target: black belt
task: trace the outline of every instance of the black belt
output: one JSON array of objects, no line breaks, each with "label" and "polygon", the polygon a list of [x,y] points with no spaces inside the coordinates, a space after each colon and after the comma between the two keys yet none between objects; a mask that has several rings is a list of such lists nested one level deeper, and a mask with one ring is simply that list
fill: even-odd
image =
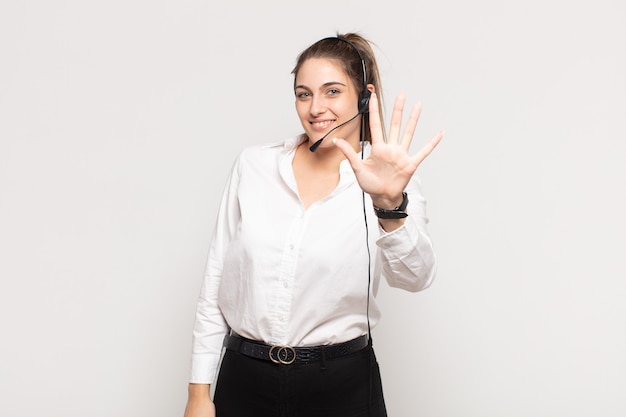
[{"label": "black belt", "polygon": [[368,343],[368,336],[364,335],[355,339],[342,343],[337,344],[308,347],[296,347],[277,345],[269,345],[242,337],[236,334],[226,335],[224,342],[224,346],[228,349],[234,350],[244,355],[259,359],[269,360],[277,364],[282,364],[287,365],[295,363],[304,363],[336,358],[344,356],[358,351],[366,347]]}]

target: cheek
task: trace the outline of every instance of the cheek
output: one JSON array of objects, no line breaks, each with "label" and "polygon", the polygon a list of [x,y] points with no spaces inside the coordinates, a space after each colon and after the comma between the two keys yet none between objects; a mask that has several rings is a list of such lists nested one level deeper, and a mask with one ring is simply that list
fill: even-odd
[{"label": "cheek", "polygon": [[300,119],[306,118],[308,114],[308,107],[305,103],[298,101],[296,101],[295,105],[295,109],[297,114]]}]

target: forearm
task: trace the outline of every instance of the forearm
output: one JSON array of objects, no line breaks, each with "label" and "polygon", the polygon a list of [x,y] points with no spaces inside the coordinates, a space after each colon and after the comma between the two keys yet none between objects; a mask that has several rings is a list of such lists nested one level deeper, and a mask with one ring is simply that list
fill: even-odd
[{"label": "forearm", "polygon": [[423,290],[429,286],[436,272],[436,262],[431,240],[427,233],[423,230],[419,230],[411,219],[407,218],[405,226],[380,237],[377,242],[379,258],[377,264],[382,274],[390,286],[404,289],[411,292]]},{"label": "forearm", "polygon": [[[409,217],[398,219],[379,219],[380,226],[384,231],[378,240],[381,272],[391,286],[405,289],[409,291],[419,291],[429,286],[434,276],[436,269],[435,257],[431,240],[427,231],[426,202],[421,191],[418,177],[414,177],[407,187],[408,202],[406,209]],[[388,201],[386,208],[398,202],[396,201]]]}]

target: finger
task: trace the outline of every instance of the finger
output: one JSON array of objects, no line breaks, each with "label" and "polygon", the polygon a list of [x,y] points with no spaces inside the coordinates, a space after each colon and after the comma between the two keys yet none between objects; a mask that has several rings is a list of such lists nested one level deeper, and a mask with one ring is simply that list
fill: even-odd
[{"label": "finger", "polygon": [[419,102],[414,105],[408,120],[404,132],[401,143],[404,149],[408,152],[413,139],[414,133],[420,117],[422,109],[421,103]]},{"label": "finger", "polygon": [[402,93],[397,96],[395,101],[391,120],[390,129],[389,135],[387,139],[387,143],[398,143],[398,139],[399,140],[402,121],[403,110],[405,102],[405,97]]},{"label": "finger", "polygon": [[417,166],[431,153],[440,142],[444,135],[444,131],[442,130],[435,135],[421,150],[415,155],[412,158],[416,165]]},{"label": "finger", "polygon": [[337,138],[333,138],[332,141],[339,150],[345,155],[349,162],[352,168],[355,173],[359,171],[363,165],[363,162],[358,154],[357,154],[349,143],[343,139]]},{"label": "finger", "polygon": [[377,97],[376,93],[372,93],[369,102],[369,122],[372,142],[372,146],[373,145],[378,142],[384,142],[384,134],[382,130],[380,119],[380,114],[379,110]]}]

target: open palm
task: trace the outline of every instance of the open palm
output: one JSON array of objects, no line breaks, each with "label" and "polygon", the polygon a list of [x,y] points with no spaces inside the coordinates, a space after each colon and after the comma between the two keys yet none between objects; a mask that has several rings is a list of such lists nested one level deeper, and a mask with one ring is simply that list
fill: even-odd
[{"label": "open palm", "polygon": [[389,134],[386,142],[380,121],[378,103],[375,93],[372,94],[369,104],[372,144],[371,152],[368,158],[363,161],[346,141],[339,139],[335,140],[335,145],[339,148],[349,161],[362,190],[370,195],[376,206],[383,207],[395,207],[402,198],[402,193],[419,165],[434,149],[443,137],[443,131],[438,132],[432,139],[413,156],[409,155],[409,150],[421,111],[421,106],[418,102],[413,108],[403,133],[401,134],[402,115],[405,103],[404,95],[398,95],[394,104]]}]

